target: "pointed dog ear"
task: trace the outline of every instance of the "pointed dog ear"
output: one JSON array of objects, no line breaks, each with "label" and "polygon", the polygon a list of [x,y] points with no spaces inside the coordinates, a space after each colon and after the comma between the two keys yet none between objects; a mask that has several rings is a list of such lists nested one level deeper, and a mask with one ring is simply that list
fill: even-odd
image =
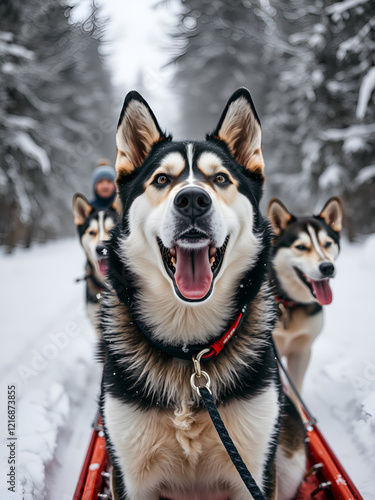
[{"label": "pointed dog ear", "polygon": [[274,231],[274,235],[278,236],[285,230],[289,222],[290,222],[296,218],[289,212],[281,201],[276,198],[272,198],[269,202],[267,210],[267,216],[270,221]]},{"label": "pointed dog ear", "polygon": [[93,210],[93,208],[88,201],[85,196],[79,193],[76,193],[73,198],[73,208],[74,222],[77,226],[81,226],[85,221],[89,215]]},{"label": "pointed dog ear", "polygon": [[229,100],[222,114],[215,131],[211,134],[207,136],[207,139],[218,139],[226,143],[231,153],[239,164],[255,174],[264,182],[264,162],[261,147],[261,128],[259,119],[249,92],[246,88],[239,88],[232,96]]},{"label": "pointed dog ear", "polygon": [[123,179],[137,167],[141,165],[145,160],[154,144],[166,138],[162,132],[158,123],[151,109],[148,104],[139,93],[135,91],[131,91],[126,96],[119,120],[116,137],[117,153],[116,163],[117,177],[118,182]]},{"label": "pointed dog ear", "polygon": [[342,204],[340,198],[336,197],[331,197],[327,202],[319,215],[326,223],[329,226],[336,232],[341,231],[342,227],[343,212],[342,208]]}]

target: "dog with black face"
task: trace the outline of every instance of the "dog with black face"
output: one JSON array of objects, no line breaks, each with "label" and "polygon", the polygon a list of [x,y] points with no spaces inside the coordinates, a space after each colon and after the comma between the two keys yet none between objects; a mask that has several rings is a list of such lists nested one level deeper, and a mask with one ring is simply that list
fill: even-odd
[{"label": "dog with black face", "polygon": [[86,256],[85,272],[86,290],[86,304],[88,316],[98,335],[100,334],[99,325],[99,312],[103,291],[105,287],[105,277],[107,270],[107,251],[105,247],[106,240],[109,240],[110,230],[114,227],[117,216],[117,211],[121,210],[118,199],[107,209],[95,210],[83,194],[76,193],[73,198],[73,209],[74,221],[77,227],[79,239]]},{"label": "dog with black face", "polygon": [[288,500],[295,496],[305,469],[304,431],[299,415],[283,394],[271,341],[275,318],[275,305],[267,280],[271,232],[259,209],[264,178],[260,123],[248,91],[240,88],[229,100],[214,132],[203,141],[174,141],[162,131],[150,107],[137,92],[130,92],[125,99],[117,130],[117,182],[123,207],[123,217],[113,231],[109,246],[109,289],[104,295],[101,317],[102,339],[100,353],[104,366],[102,385],[101,411],[106,439],[113,468],[112,485],[114,499],[145,500],[228,500],[249,499],[249,494],[228,456],[198,394],[192,391],[189,379],[194,371],[192,356],[207,348],[211,354],[201,363],[211,379],[211,392],[225,424],[244,461],[267,499]]},{"label": "dog with black face", "polygon": [[[273,335],[280,355],[286,357],[290,376],[298,391],[301,392],[303,380],[310,358],[312,343],[322,329],[323,323],[322,306],[332,303],[332,292],[328,281],[336,275],[335,261],[340,251],[339,241],[343,215],[340,198],[332,197],[326,203],[319,215],[308,217],[297,217],[291,214],[279,199],[274,198],[269,202],[267,215],[272,224],[275,236],[273,243],[273,266],[271,272],[271,283],[281,311],[280,318]],[[292,391],[291,396],[297,406],[300,405]]]}]

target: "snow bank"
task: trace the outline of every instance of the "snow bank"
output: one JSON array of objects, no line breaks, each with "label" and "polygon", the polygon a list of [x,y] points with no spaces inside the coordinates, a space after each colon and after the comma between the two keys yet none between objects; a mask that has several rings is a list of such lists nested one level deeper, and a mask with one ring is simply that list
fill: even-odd
[{"label": "snow bank", "polygon": [[[15,384],[17,393],[17,469],[18,495],[9,495],[5,484],[0,484],[0,499],[21,498],[25,500],[66,500],[72,497],[86,450],[96,409],[100,377],[100,368],[94,360],[96,337],[85,313],[83,284],[74,284],[74,278],[83,274],[84,253],[75,239],[34,246],[30,251],[19,250],[13,255],[0,256],[0,269],[3,286],[0,292],[0,301],[2,305],[2,335],[0,339],[0,351],[3,355],[0,371],[1,393],[5,395],[8,384]],[[6,415],[5,408],[0,417],[2,444],[5,438]],[[1,470],[7,470],[6,457],[1,454]]]},{"label": "snow bank", "polygon": [[333,303],[324,308],[325,323],[323,330],[313,345],[313,352],[304,387],[303,394],[312,411],[317,417],[323,433],[352,478],[364,498],[375,498],[375,484],[373,480],[373,465],[375,461],[375,400],[375,339],[372,314],[375,272],[375,235],[371,235],[363,244],[350,244],[344,241],[337,263],[338,273],[332,281]]},{"label": "snow bank", "polygon": [[[59,430],[68,423],[70,408],[69,398],[63,386],[58,383],[52,382],[50,386],[44,389],[32,388],[25,397],[25,394],[19,402],[18,410],[21,416],[19,427],[19,434],[22,438],[19,448],[19,474],[20,484],[25,498],[45,498],[46,465],[52,462],[56,452]],[[23,418],[27,415],[33,418]]]}]

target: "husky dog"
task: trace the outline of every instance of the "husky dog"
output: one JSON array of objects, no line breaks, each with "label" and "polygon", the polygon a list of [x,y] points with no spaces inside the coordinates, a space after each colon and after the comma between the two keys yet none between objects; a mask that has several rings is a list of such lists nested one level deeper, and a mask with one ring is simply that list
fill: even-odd
[{"label": "husky dog", "polygon": [[[332,196],[328,201],[318,216],[306,217],[296,217],[289,212],[280,200],[271,199],[266,213],[272,224],[275,237],[273,241],[273,267],[271,271],[271,283],[281,311],[281,317],[273,333],[275,343],[280,355],[287,358],[288,370],[297,390],[301,392],[303,380],[309,361],[312,343],[321,330],[323,322],[322,306],[330,304],[333,296],[328,282],[336,273],[334,262],[339,253],[339,241],[343,215],[340,199]],[[292,399],[297,403],[295,395],[291,393]]]},{"label": "husky dog", "polygon": [[[176,142],[162,131],[150,107],[137,92],[132,91],[126,97],[119,121],[117,135],[117,182],[123,207],[123,217],[113,231],[109,246],[109,289],[105,292],[101,312],[102,339],[100,356],[104,364],[101,403],[103,425],[112,465],[112,490],[115,499],[144,500],[239,500],[251,497],[230,460],[198,395],[191,389],[190,378],[194,370],[192,356],[211,346],[228,331],[232,335],[220,353],[210,347],[210,357],[202,367],[211,377],[211,392],[229,433],[251,473],[267,499],[287,500],[295,497],[305,469],[304,431],[298,412],[284,396],[271,343],[276,308],[266,279],[270,245],[270,227],[258,210],[264,178],[260,123],[248,90],[239,88],[229,100],[214,132],[203,141]],[[233,323],[242,316],[242,323],[228,330]]]},{"label": "husky dog", "polygon": [[87,260],[85,267],[86,273],[84,278],[86,281],[86,304],[89,318],[99,336],[99,319],[98,314],[102,296],[105,285],[104,280],[107,269],[107,261],[105,243],[109,238],[110,230],[114,227],[117,215],[118,205],[119,201],[116,198],[111,207],[105,210],[97,210],[93,208],[83,194],[76,193],[73,198],[73,209],[74,221],[77,227],[80,241],[86,255]]}]

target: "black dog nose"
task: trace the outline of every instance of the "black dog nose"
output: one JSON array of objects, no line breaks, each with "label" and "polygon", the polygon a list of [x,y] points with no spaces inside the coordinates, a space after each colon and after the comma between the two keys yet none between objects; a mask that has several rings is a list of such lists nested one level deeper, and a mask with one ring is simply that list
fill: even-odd
[{"label": "black dog nose", "polygon": [[99,243],[96,248],[96,252],[98,256],[102,257],[106,255],[102,252],[105,250],[105,245],[101,243]]},{"label": "black dog nose", "polygon": [[188,187],[181,190],[175,197],[174,204],[178,212],[183,215],[194,219],[207,213],[211,206],[212,202],[210,197],[203,189],[196,187]]},{"label": "black dog nose", "polygon": [[324,276],[329,277],[333,276],[335,269],[334,265],[332,263],[328,262],[324,262],[320,264],[319,268],[321,272]]}]

